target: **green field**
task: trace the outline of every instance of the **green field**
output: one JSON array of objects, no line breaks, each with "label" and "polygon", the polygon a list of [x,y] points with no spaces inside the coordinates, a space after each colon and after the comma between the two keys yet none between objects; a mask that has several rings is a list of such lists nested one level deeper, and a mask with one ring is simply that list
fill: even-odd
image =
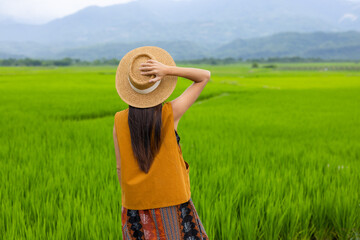
[{"label": "green field", "polygon": [[[190,165],[190,175],[192,199],[210,239],[220,240],[241,239],[360,239],[360,73],[355,71],[281,71],[274,69],[250,69],[251,63],[225,66],[193,66],[211,70],[212,77],[197,101],[185,114],[179,122],[178,131],[184,158]],[[0,178],[1,182],[0,235],[2,239],[121,239],[121,191],[117,176],[112,131],[115,113],[128,106],[120,99],[115,88],[115,66],[109,67],[84,67],[36,68],[18,67],[0,68],[1,131],[0,140]],[[179,77],[177,86],[168,101],[180,95],[192,82]]]}]

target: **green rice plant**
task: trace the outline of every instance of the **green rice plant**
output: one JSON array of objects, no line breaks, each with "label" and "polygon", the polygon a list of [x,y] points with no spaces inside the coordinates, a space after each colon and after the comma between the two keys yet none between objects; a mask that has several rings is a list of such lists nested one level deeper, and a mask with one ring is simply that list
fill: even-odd
[{"label": "green rice plant", "polygon": [[[250,63],[221,66],[196,65],[212,72],[211,79],[195,103],[180,120],[178,127],[184,159],[190,164],[190,175],[192,199],[210,239],[360,239],[360,202],[359,192],[360,172],[360,129],[360,73],[352,71],[282,71],[281,67],[287,64],[276,63],[277,68],[252,68]],[[6,239],[121,239],[121,191],[117,176],[112,134],[115,113],[127,107],[117,94],[115,87],[115,67],[12,67],[0,68],[1,131],[0,140],[0,200],[0,235]],[[172,100],[181,94],[192,82],[179,77],[177,87],[168,100]],[[306,66],[336,66],[336,63],[307,63]]]}]

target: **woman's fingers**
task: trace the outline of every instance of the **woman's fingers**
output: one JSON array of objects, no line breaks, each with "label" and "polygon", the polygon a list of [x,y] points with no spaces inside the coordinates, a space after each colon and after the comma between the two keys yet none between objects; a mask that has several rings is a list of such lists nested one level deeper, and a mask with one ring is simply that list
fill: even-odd
[{"label": "woman's fingers", "polygon": [[141,74],[146,75],[153,75],[154,74],[155,76],[156,72],[154,71],[148,71],[146,72],[141,72]]},{"label": "woman's fingers", "polygon": [[146,70],[151,70],[154,68],[152,67],[140,67],[139,70],[143,70],[148,71]]},{"label": "woman's fingers", "polygon": [[155,64],[148,62],[144,63],[139,64],[142,66],[152,66]]},{"label": "woman's fingers", "polygon": [[[157,60],[149,59],[147,62],[143,63],[141,63],[141,67],[138,69],[142,72],[139,72],[143,75],[157,75],[159,70],[155,69]],[[160,80],[161,78],[157,76],[157,77],[150,79],[149,82],[155,82]]]},{"label": "woman's fingers", "polygon": [[159,78],[161,77],[156,77],[151,79],[150,78],[149,82],[155,82],[161,79]]}]

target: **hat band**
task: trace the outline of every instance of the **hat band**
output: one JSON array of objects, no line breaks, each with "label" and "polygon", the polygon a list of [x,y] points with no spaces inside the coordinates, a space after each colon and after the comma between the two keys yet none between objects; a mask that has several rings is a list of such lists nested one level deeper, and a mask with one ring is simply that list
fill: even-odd
[{"label": "hat band", "polygon": [[142,94],[146,94],[151,92],[155,90],[159,85],[161,80],[154,82],[156,83],[151,86],[151,87],[144,89],[139,89],[134,86],[131,82],[129,77],[128,75],[128,80],[130,84],[130,85],[134,91],[135,91]]}]

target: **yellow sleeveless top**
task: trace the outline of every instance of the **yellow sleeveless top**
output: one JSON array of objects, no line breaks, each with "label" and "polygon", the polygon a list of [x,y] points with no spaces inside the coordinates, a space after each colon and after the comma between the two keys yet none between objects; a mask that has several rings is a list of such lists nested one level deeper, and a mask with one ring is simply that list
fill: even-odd
[{"label": "yellow sleeveless top", "polygon": [[138,165],[137,161],[132,150],[130,131],[128,124],[128,114],[129,108],[116,113],[115,116],[115,127],[119,146],[121,162],[121,182],[122,206],[129,209],[139,210],[165,207],[180,204],[188,201],[191,198],[189,172],[189,164],[183,158],[181,149],[177,142],[175,133],[172,106],[170,102],[166,102],[162,107],[162,120],[161,139],[163,139],[160,149],[147,173],[143,172]]}]

